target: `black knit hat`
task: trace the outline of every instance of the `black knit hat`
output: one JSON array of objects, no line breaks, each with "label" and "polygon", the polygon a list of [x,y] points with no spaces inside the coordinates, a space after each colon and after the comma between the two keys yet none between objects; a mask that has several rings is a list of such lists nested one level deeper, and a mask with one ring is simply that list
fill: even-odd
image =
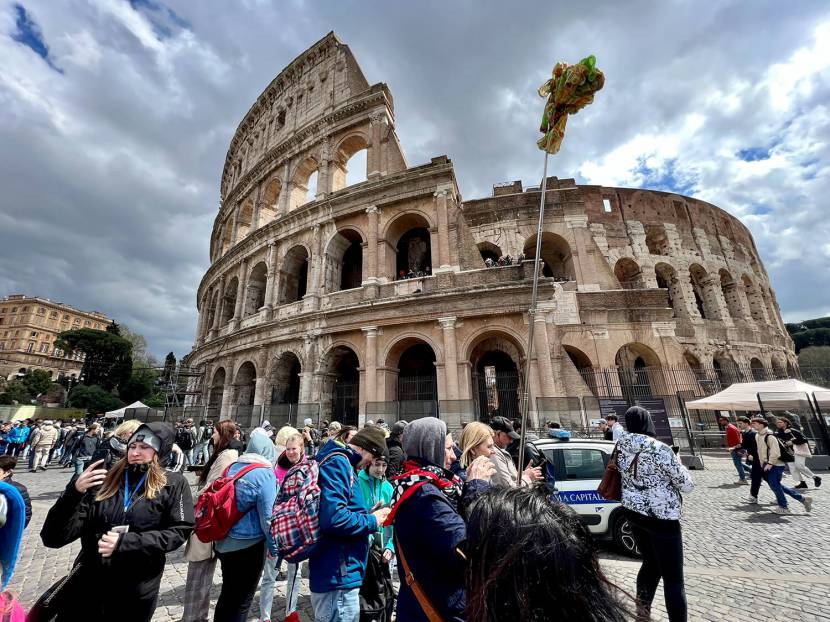
[{"label": "black knit hat", "polygon": [[350,444],[360,447],[370,452],[376,457],[381,457],[387,449],[385,432],[380,427],[373,425],[367,425],[362,429],[351,439]]}]

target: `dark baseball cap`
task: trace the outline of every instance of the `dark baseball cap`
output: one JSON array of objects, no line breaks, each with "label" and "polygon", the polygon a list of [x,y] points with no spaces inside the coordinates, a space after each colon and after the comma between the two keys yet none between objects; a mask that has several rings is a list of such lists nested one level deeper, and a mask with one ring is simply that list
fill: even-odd
[{"label": "dark baseball cap", "polygon": [[521,437],[514,429],[511,421],[504,417],[499,416],[492,419],[490,423],[490,426],[493,430],[507,433],[511,439],[517,440]]}]

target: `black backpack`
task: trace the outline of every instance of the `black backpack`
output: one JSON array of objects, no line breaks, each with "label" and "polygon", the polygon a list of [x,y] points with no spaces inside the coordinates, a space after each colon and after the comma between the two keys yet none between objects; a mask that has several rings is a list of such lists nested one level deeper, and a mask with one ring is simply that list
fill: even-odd
[{"label": "black backpack", "polygon": [[[780,438],[774,434],[768,434],[767,437],[771,437],[778,443],[780,451],[780,460],[786,463],[790,463],[796,461],[792,452]],[[770,444],[767,444],[768,449]]]},{"label": "black backpack", "polygon": [[183,427],[178,429],[176,434],[175,441],[178,446],[184,450],[190,450],[193,446],[193,438],[189,430]]}]

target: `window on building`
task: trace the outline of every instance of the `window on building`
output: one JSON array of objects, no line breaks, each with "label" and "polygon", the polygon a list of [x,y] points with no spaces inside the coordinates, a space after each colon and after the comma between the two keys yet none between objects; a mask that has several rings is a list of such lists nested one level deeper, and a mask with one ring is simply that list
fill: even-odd
[{"label": "window on building", "polygon": [[63,321],[67,321],[71,318],[68,317],[70,316],[66,314],[64,315],[63,316]]},{"label": "window on building", "polygon": [[49,349],[49,344],[47,343],[42,343],[40,347],[40,353],[48,353]]},{"label": "window on building", "polygon": [[0,318],[0,324],[3,324],[5,319],[6,318]]},{"label": "window on building", "polygon": [[612,210],[612,208],[611,203],[609,199],[603,199],[603,203],[604,211],[609,214]]},{"label": "window on building", "polygon": [[3,307],[4,308],[0,309],[0,314],[5,314],[7,312],[7,308]]},{"label": "window on building", "polygon": [[16,313],[17,311],[17,307],[12,307],[11,312],[12,313]]},{"label": "window on building", "polygon": [[5,348],[5,342],[0,342],[0,350],[4,350]]},{"label": "window on building", "polygon": [[87,320],[87,321],[84,322],[84,326],[88,327],[91,326],[91,322]]},{"label": "window on building", "polygon": [[50,313],[50,318],[55,319],[59,318],[58,317],[58,313],[54,311]]},{"label": "window on building", "polygon": [[38,312],[39,315],[45,315],[46,311],[46,309],[42,307],[40,307],[37,312]]},{"label": "window on building", "polygon": [[80,325],[80,319],[78,318],[74,318],[73,323],[73,324],[78,325]]},{"label": "window on building", "polygon": [[38,333],[34,331],[32,331],[30,335],[32,337],[37,337],[38,335]]},{"label": "window on building", "polygon": [[32,352],[34,351],[35,343],[36,342],[29,342],[29,343],[27,347],[27,352],[31,353]]},{"label": "window on building", "polygon": [[95,323],[94,328],[96,329],[100,329],[101,327],[100,323]]},{"label": "window on building", "polygon": [[28,306],[24,306],[22,309],[22,312],[28,312],[29,308]]}]

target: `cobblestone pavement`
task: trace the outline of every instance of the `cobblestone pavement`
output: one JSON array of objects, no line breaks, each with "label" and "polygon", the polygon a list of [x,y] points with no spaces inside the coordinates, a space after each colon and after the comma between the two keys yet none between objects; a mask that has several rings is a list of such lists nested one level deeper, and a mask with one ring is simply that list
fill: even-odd
[{"label": "cobblestone pavement", "polygon": [[[697,488],[686,499],[683,518],[686,585],[691,620],[722,621],[801,621],[830,620],[830,540],[827,536],[830,518],[830,474],[824,488],[809,492],[816,501],[812,513],[807,516],[799,503],[791,503],[792,516],[779,516],[770,512],[775,500],[765,484],[761,489],[759,507],[745,504],[749,487],[735,485],[736,474],[729,459],[707,458],[706,470],[692,472]],[[68,571],[79,550],[78,543],[57,551],[44,548],[38,535],[46,513],[70,476],[70,470],[51,467],[46,473],[32,474],[21,472],[14,477],[28,487],[32,497],[34,516],[25,534],[17,569],[10,588],[18,592],[23,605],[29,607],[40,593]],[[179,621],[181,616],[187,565],[181,550],[169,555],[154,621]],[[639,562],[619,555],[608,547],[603,547],[602,564],[611,579],[622,588],[633,594]],[[299,614],[304,621],[312,619],[308,583],[304,582]],[[284,604],[285,582],[278,582],[274,606],[275,620]],[[666,620],[661,588],[654,602],[653,620]],[[212,598],[215,603],[222,575],[217,567]],[[257,595],[250,620],[258,612]]]}]

